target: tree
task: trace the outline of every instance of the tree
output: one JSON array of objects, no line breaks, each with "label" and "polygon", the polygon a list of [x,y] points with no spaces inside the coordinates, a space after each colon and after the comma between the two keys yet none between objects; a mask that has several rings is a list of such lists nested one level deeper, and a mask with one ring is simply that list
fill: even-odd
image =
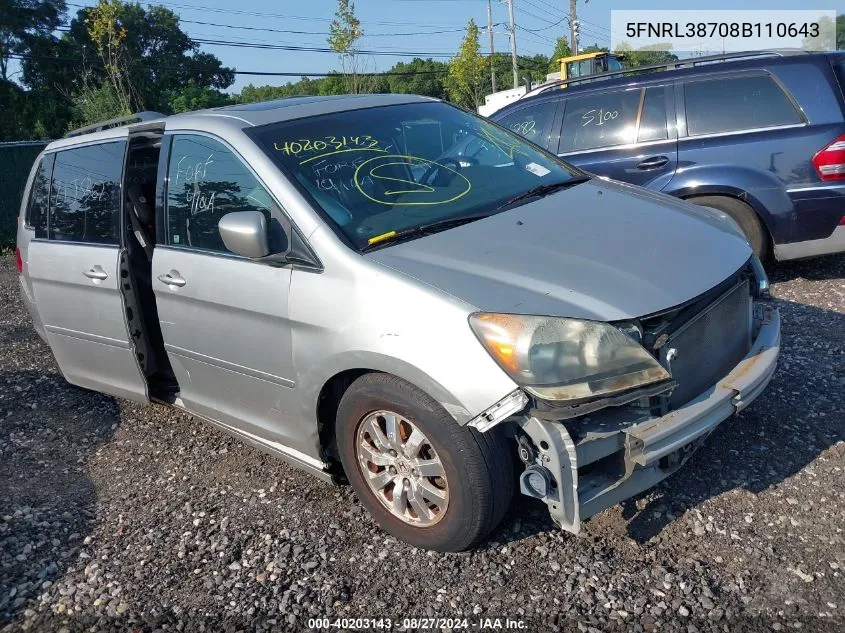
[{"label": "tree", "polygon": [[560,58],[571,56],[572,52],[567,39],[565,36],[559,36],[556,41],[555,47],[548,65],[548,73],[560,72],[561,69],[560,64]]},{"label": "tree", "polygon": [[488,66],[484,57],[481,53],[479,41],[479,30],[474,20],[470,19],[467,25],[466,34],[460,45],[457,55],[450,60],[447,88],[451,100],[466,107],[476,109],[481,105],[484,96],[487,70]]},{"label": "tree", "polygon": [[838,15],[836,19],[836,50],[845,50],[845,14],[841,15]]},{"label": "tree", "polygon": [[[159,5],[145,9],[139,5],[110,0],[95,7],[82,8],[71,22],[68,32],[53,46],[39,51],[37,57],[23,61],[24,83],[34,90],[38,90],[70,103],[89,88],[96,89],[111,79],[96,42],[89,33],[89,20],[104,5],[114,5],[114,11],[108,15],[113,24],[127,32],[120,42],[124,75],[120,78],[132,87],[129,110],[150,109],[169,112],[171,99],[189,84],[222,90],[234,82],[234,73],[213,55],[203,52],[180,27],[178,15]],[[109,33],[107,28],[99,33],[104,36]]]},{"label": "tree", "polygon": [[398,75],[391,74],[385,77],[387,83],[388,91],[394,93],[423,95],[438,98],[446,98],[445,82],[449,69],[447,63],[426,59],[415,58],[409,62],[400,62],[394,65],[388,73],[402,73]]},{"label": "tree", "polygon": [[51,34],[62,21],[66,8],[64,0],[0,0],[0,80],[9,81],[9,62],[12,55],[28,55],[35,40],[46,38],[51,40]]},{"label": "tree", "polygon": [[622,62],[624,67],[629,67],[633,68],[652,65],[670,63],[679,60],[678,56],[673,53],[669,50],[658,50],[667,47],[662,44],[657,44],[644,46],[637,50],[632,50],[631,46],[626,42],[621,42],[617,47],[615,52],[622,56]]},{"label": "tree", "polygon": [[610,49],[606,47],[600,46],[596,43],[592,44],[594,45],[587,46],[580,49],[579,54],[583,54],[597,52],[609,52]]},{"label": "tree", "polygon": [[107,100],[100,100],[104,107],[111,103],[114,111],[103,113],[109,118],[120,115],[130,114],[133,103],[138,104],[139,109],[143,109],[143,99],[132,84],[132,78],[129,66],[130,60],[126,39],[128,32],[122,21],[122,3],[118,0],[100,0],[99,4],[90,10],[86,18],[86,23],[89,37],[96,46],[110,89],[104,92],[98,87],[90,88],[86,87],[86,94],[83,100],[90,99],[99,92],[107,95]]},{"label": "tree", "polygon": [[347,92],[354,94],[362,92],[367,84],[366,78],[361,75],[362,64],[356,42],[363,36],[360,20],[356,17],[354,3],[349,0],[338,0],[338,7],[336,11],[334,20],[330,24],[330,32],[327,42],[332,49],[340,55]]},{"label": "tree", "polygon": [[179,91],[173,94],[169,102],[169,111],[175,113],[192,111],[228,105],[232,104],[232,99],[227,95],[217,90],[204,86],[200,86],[191,81]]},{"label": "tree", "polygon": [[802,48],[806,50],[822,50],[827,51],[841,49],[845,46],[845,15],[841,15],[836,17],[835,21],[826,16],[822,17],[818,20],[820,33],[818,37],[808,37],[802,39]]}]

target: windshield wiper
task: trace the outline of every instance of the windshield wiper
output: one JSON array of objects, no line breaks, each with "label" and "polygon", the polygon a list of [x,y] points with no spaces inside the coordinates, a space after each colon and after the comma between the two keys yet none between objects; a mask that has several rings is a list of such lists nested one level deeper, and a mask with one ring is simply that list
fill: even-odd
[{"label": "windshield wiper", "polygon": [[390,233],[380,236],[378,240],[367,244],[361,248],[361,252],[366,252],[384,246],[390,245],[403,240],[428,235],[459,226],[488,217],[493,214],[489,213],[469,215],[452,218],[449,218],[423,225]]},{"label": "windshield wiper", "polygon": [[590,176],[575,176],[565,181],[545,184],[537,186],[519,194],[509,199],[497,207],[496,210],[500,211],[524,201],[535,198],[541,198],[557,191],[577,185],[590,180]]}]

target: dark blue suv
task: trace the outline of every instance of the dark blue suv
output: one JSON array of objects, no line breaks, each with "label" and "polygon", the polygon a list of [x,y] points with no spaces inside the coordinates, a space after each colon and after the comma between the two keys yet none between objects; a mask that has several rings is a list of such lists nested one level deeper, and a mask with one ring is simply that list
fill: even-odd
[{"label": "dark blue suv", "polygon": [[[671,70],[661,67],[587,83],[549,86],[534,96],[528,96],[491,115],[492,119],[591,173],[639,185],[724,211],[736,220],[761,258],[790,259],[845,251],[845,53],[810,53],[799,51],[774,51],[741,55],[736,54],[685,62]],[[477,160],[484,161],[483,148],[477,148]]]}]

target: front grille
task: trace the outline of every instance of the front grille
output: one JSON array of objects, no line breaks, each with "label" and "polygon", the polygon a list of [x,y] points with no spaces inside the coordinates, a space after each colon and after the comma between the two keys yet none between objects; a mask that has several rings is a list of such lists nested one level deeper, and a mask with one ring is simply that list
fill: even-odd
[{"label": "front grille", "polygon": [[747,279],[733,287],[709,305],[700,313],[674,332],[659,349],[660,362],[667,368],[678,385],[671,394],[669,402],[670,409],[674,409],[688,402],[714,385],[734,368],[747,354],[751,346],[752,306],[749,283]]}]

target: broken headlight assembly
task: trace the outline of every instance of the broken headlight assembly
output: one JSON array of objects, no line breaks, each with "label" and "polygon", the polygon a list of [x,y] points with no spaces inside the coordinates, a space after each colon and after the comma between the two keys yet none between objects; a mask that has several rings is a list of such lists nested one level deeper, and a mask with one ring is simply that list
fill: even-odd
[{"label": "broken headlight assembly", "polygon": [[488,313],[473,313],[469,319],[470,326],[480,341],[503,370],[526,391],[542,400],[563,404],[609,396],[671,379],[669,373],[631,336],[615,326],[600,322],[557,317]]}]

